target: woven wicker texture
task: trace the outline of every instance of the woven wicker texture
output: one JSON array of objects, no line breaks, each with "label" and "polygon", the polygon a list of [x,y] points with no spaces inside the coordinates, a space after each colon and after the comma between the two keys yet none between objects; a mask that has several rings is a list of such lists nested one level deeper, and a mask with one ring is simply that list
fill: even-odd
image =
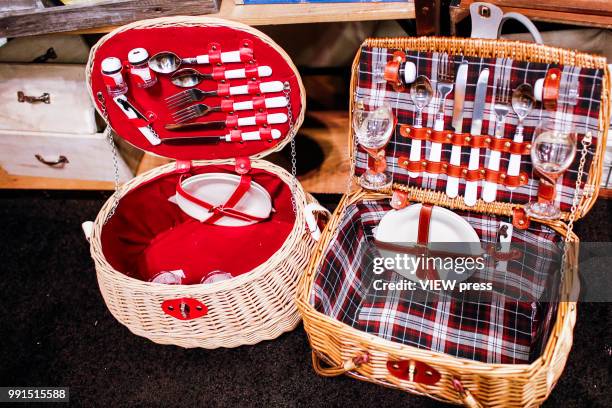
[{"label": "woven wicker texture", "polygon": [[[248,272],[229,280],[203,285],[165,285],[146,282],[129,277],[112,267],[105,257],[102,246],[101,239],[106,219],[112,214],[115,202],[128,194],[137,187],[176,170],[175,164],[165,165],[138,176],[119,188],[103,207],[97,217],[91,237],[91,253],[95,263],[100,290],[111,313],[134,333],[162,344],[172,344],[184,347],[202,347],[206,348],[233,347],[272,339],[287,331],[294,329],[300,319],[295,303],[296,285],[311,256],[314,242],[305,224],[304,206],[315,199],[306,194],[291,174],[279,167],[258,158],[280,149],[291,140],[287,136],[281,143],[254,156],[251,164],[253,168],[262,169],[276,175],[285,183],[293,188],[296,205],[295,224],[281,248],[265,262]],[[87,69],[88,84],[91,84],[92,64],[97,49],[103,42],[111,40],[114,35],[125,30],[185,26],[225,26],[248,32],[259,37],[280,53],[297,75],[302,103],[301,113],[295,119],[293,130],[297,130],[303,121],[305,106],[305,93],[297,71],[287,55],[268,37],[256,30],[242,24],[216,19],[200,17],[175,17],[141,21],[119,28],[106,36],[92,49]],[[209,311],[205,316],[190,320],[179,320],[165,313],[161,306],[163,301],[181,298],[193,298],[203,303]],[[224,160],[194,161],[192,166],[204,166],[212,164],[236,164],[233,159]]]},{"label": "woven wicker texture", "polygon": [[[440,353],[391,342],[355,329],[315,310],[311,302],[313,285],[327,249],[335,238],[347,206],[365,200],[390,199],[390,192],[373,193],[358,189],[345,196],[327,226],[317,246],[316,253],[298,286],[298,304],[313,350],[313,366],[320,375],[333,376],[345,373],[356,378],[430,397],[438,400],[475,407],[480,406],[538,406],[546,399],[562,372],[572,344],[576,313],[576,304],[572,302],[559,303],[549,338],[540,357],[529,364],[490,364],[454,357]],[[608,127],[606,120],[609,116],[609,74],[603,58],[545,46],[515,42],[486,40],[436,38],[386,38],[365,40],[364,46],[418,51],[458,53],[476,57],[509,57],[519,60],[562,64],[601,69],[605,71],[601,105],[598,148],[594,155],[580,201],[575,216],[584,215],[596,200],[601,173],[602,153]],[[515,205],[501,202],[485,203],[480,201],[473,207],[466,207],[461,196],[451,200],[443,193],[415,187],[393,186],[408,192],[408,201],[429,203],[453,209],[462,209],[480,213],[510,216]],[[426,364],[441,374],[441,379],[431,386],[396,378],[388,371],[387,362],[407,360]],[[567,267],[562,289],[562,296],[579,293],[579,282],[577,272],[577,246],[571,245],[566,257]],[[578,238],[562,220],[545,223],[569,242],[577,242]],[[353,159],[355,154],[353,136],[349,132],[348,139]],[[353,74],[350,95],[354,95],[357,78]],[[353,65],[353,73],[357,72],[358,54]],[[572,218],[567,212],[562,219]]]}]

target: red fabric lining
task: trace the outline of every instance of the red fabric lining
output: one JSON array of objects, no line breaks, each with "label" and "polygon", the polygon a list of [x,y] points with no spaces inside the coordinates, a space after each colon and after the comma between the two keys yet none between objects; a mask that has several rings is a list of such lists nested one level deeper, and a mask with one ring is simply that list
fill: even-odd
[{"label": "red fabric lining", "polygon": [[[251,169],[253,180],[267,189],[273,199],[274,212],[269,219],[253,225],[242,227],[225,227],[201,223],[183,213],[177,205],[168,201],[169,197],[175,194],[177,183],[181,175],[177,173],[172,173],[144,183],[123,197],[114,215],[104,227],[101,236],[103,252],[108,262],[117,270],[136,279],[147,280],[159,272],[181,269],[185,272],[185,284],[197,284],[205,274],[213,270],[222,270],[236,276],[251,270],[267,260],[280,249],[293,227],[295,219],[290,198],[290,188],[274,174],[260,169]],[[191,171],[193,175],[214,172],[235,173],[233,166],[195,166]]]},{"label": "red fabric lining", "polygon": [[[273,126],[280,130],[283,136],[279,139],[272,141],[250,141],[246,143],[221,143],[214,145],[175,146],[163,144],[152,146],[133,125],[127,121],[122,111],[112,102],[112,98],[106,92],[100,68],[101,61],[107,57],[114,56],[126,61],[129,50],[138,47],[145,47],[151,56],[162,51],[171,51],[184,58],[207,54],[209,40],[214,39],[223,51],[238,51],[245,39],[253,41],[254,57],[258,66],[266,65],[272,68],[273,74],[266,81],[289,81],[291,88],[291,100],[294,117],[298,117],[301,110],[300,88],[297,75],[278,52],[259,38],[253,35],[233,28],[209,26],[205,27],[176,27],[133,29],[118,33],[99,47],[94,57],[91,84],[94,96],[98,91],[103,91],[110,121],[117,134],[135,146],[159,155],[181,159],[219,159],[240,156],[250,156],[271,148],[282,141],[288,133],[288,123]],[[156,113],[158,118],[153,127],[161,138],[207,134],[219,134],[230,133],[223,131],[194,131],[172,132],[166,130],[163,125],[174,122],[171,117],[172,111],[167,108],[164,99],[182,90],[171,83],[168,75],[158,74],[158,84],[148,89],[137,88],[133,80],[126,74],[129,89],[127,97],[141,112],[152,111]],[[214,112],[193,121],[212,121],[225,120],[227,112]],[[212,73],[215,65],[182,65],[181,68],[192,67],[204,73]],[[196,88],[207,90],[217,89],[217,81],[203,80]],[[199,102],[212,106],[219,106],[223,98],[211,97]],[[224,65],[226,69],[249,68],[249,63],[232,63]],[[249,78],[231,80],[231,86],[245,85],[249,83]],[[253,95],[233,96],[235,102],[253,100]],[[257,111],[241,111],[236,113],[241,117],[253,116]],[[268,109],[268,113],[287,113],[287,108]],[[266,94],[266,97],[283,96],[281,93]],[[246,131],[257,130],[257,126],[242,129]]]}]

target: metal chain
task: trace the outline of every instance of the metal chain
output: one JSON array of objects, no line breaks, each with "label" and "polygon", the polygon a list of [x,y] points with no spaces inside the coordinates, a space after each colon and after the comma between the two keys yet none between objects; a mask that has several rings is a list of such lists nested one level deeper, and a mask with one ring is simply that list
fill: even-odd
[{"label": "metal chain", "polygon": [[[572,232],[578,205],[582,197],[585,197],[591,193],[591,188],[585,183],[584,188],[581,189],[582,181],[588,150],[592,143],[592,135],[589,131],[582,140],[581,143],[582,146],[581,151],[581,155],[578,169],[574,195],[567,226],[568,236],[565,238],[567,243],[569,239],[569,233]],[[579,190],[582,190],[582,194],[579,195]]]},{"label": "metal chain", "polygon": [[293,211],[297,216],[297,203],[295,198],[297,189],[297,167],[296,146],[295,137],[297,132],[294,128],[294,120],[291,99],[291,86],[289,82],[285,82],[283,90],[285,96],[287,100],[287,112],[289,128],[289,132],[291,152],[291,173],[293,178],[291,187],[291,200]]},{"label": "metal chain", "polygon": [[[582,197],[585,197],[592,192],[590,188],[585,182],[584,188],[581,189],[582,180],[588,150],[592,143],[592,135],[589,131],[582,140],[581,143],[581,154],[577,174],[575,189],[568,221],[566,235],[564,242],[565,243],[561,260],[561,269],[564,275],[569,268],[566,262],[567,260],[568,248],[570,244],[570,236],[573,230],[574,223],[579,203]],[[579,194],[579,190],[582,190],[582,194]],[[574,265],[575,268],[578,265]]]},{"label": "metal chain", "polygon": [[109,120],[104,96],[103,96],[102,92],[98,92],[97,97],[100,103],[101,113],[107,125],[107,126],[104,132],[107,140],[111,148],[113,160],[114,176],[114,191],[113,197],[115,198],[110,210],[104,222],[105,225],[114,214],[119,202],[118,192],[119,188],[119,169],[117,148],[113,136],[113,130]]}]

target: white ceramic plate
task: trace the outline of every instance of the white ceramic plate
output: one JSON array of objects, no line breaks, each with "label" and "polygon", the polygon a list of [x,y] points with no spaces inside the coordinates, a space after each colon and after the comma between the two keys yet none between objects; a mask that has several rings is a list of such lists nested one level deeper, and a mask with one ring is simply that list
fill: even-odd
[{"label": "white ceramic plate", "polygon": [[[207,173],[193,176],[183,181],[182,187],[189,194],[214,206],[225,204],[239,185],[241,177],[233,174],[219,173]],[[272,200],[267,190],[258,183],[251,181],[251,187],[233,208],[238,211],[260,218],[267,218],[272,210]],[[185,213],[202,222],[214,215],[206,209],[191,202],[177,193],[173,198],[176,203]],[[244,226],[256,223],[256,221],[247,221],[228,216],[224,216],[215,222],[215,225],[228,226]]]},{"label": "white ceramic plate", "polygon": [[[451,211],[442,207],[433,206],[429,229],[429,240],[431,249],[438,249],[453,252],[447,245],[436,247],[435,243],[465,243],[468,245],[457,245],[467,255],[475,255],[482,254],[479,236],[474,229],[465,219]],[[417,242],[419,219],[422,204],[414,204],[403,209],[389,211],[381,220],[375,231],[375,239],[379,241],[408,246]],[[474,270],[457,273],[453,270],[437,268],[440,279],[453,279],[459,282],[465,280],[475,272]],[[409,271],[396,268],[397,272],[414,281],[419,281],[415,274]],[[397,253],[391,250],[381,249],[380,254],[385,257],[395,257]]]}]

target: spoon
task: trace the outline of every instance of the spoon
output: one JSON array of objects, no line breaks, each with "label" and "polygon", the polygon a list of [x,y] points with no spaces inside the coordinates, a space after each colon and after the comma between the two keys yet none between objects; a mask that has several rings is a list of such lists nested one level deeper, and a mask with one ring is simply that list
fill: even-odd
[{"label": "spoon", "polygon": [[[427,77],[421,75],[416,78],[410,89],[410,95],[412,100],[416,107],[417,113],[415,121],[414,128],[422,128],[422,111],[431,101],[433,94],[433,90],[431,83]],[[412,139],[409,160],[412,161],[421,161],[421,140]],[[409,177],[418,177],[420,173],[416,172],[409,172]]]},{"label": "spoon", "polygon": [[[203,80],[242,79],[247,77],[246,71],[244,68],[224,71],[218,74],[214,73],[202,73],[192,68],[184,68],[175,72],[171,77],[171,82],[176,86],[185,88],[192,87],[199,84]],[[268,66],[261,66],[257,68],[259,77],[269,77],[272,73],[272,69]]]},{"label": "spoon", "polygon": [[[523,142],[523,133],[524,129],[523,122],[533,108],[535,101],[533,89],[531,85],[527,83],[523,83],[515,89],[512,95],[512,108],[518,118],[518,122],[513,140],[513,142],[518,143]],[[521,159],[521,155],[513,154],[510,157],[507,174],[510,176],[518,176],[520,172]],[[517,187],[506,187],[510,190],[513,190]]]},{"label": "spoon", "polygon": [[[169,51],[162,51],[150,57],[148,64],[153,71],[164,74],[168,74],[174,72],[180,68],[181,64],[210,64],[210,59],[209,55],[199,55],[195,57],[187,58],[181,58],[174,53]],[[227,52],[222,52],[219,57],[221,63],[226,63],[243,62],[243,57],[240,51],[231,51]]]}]

